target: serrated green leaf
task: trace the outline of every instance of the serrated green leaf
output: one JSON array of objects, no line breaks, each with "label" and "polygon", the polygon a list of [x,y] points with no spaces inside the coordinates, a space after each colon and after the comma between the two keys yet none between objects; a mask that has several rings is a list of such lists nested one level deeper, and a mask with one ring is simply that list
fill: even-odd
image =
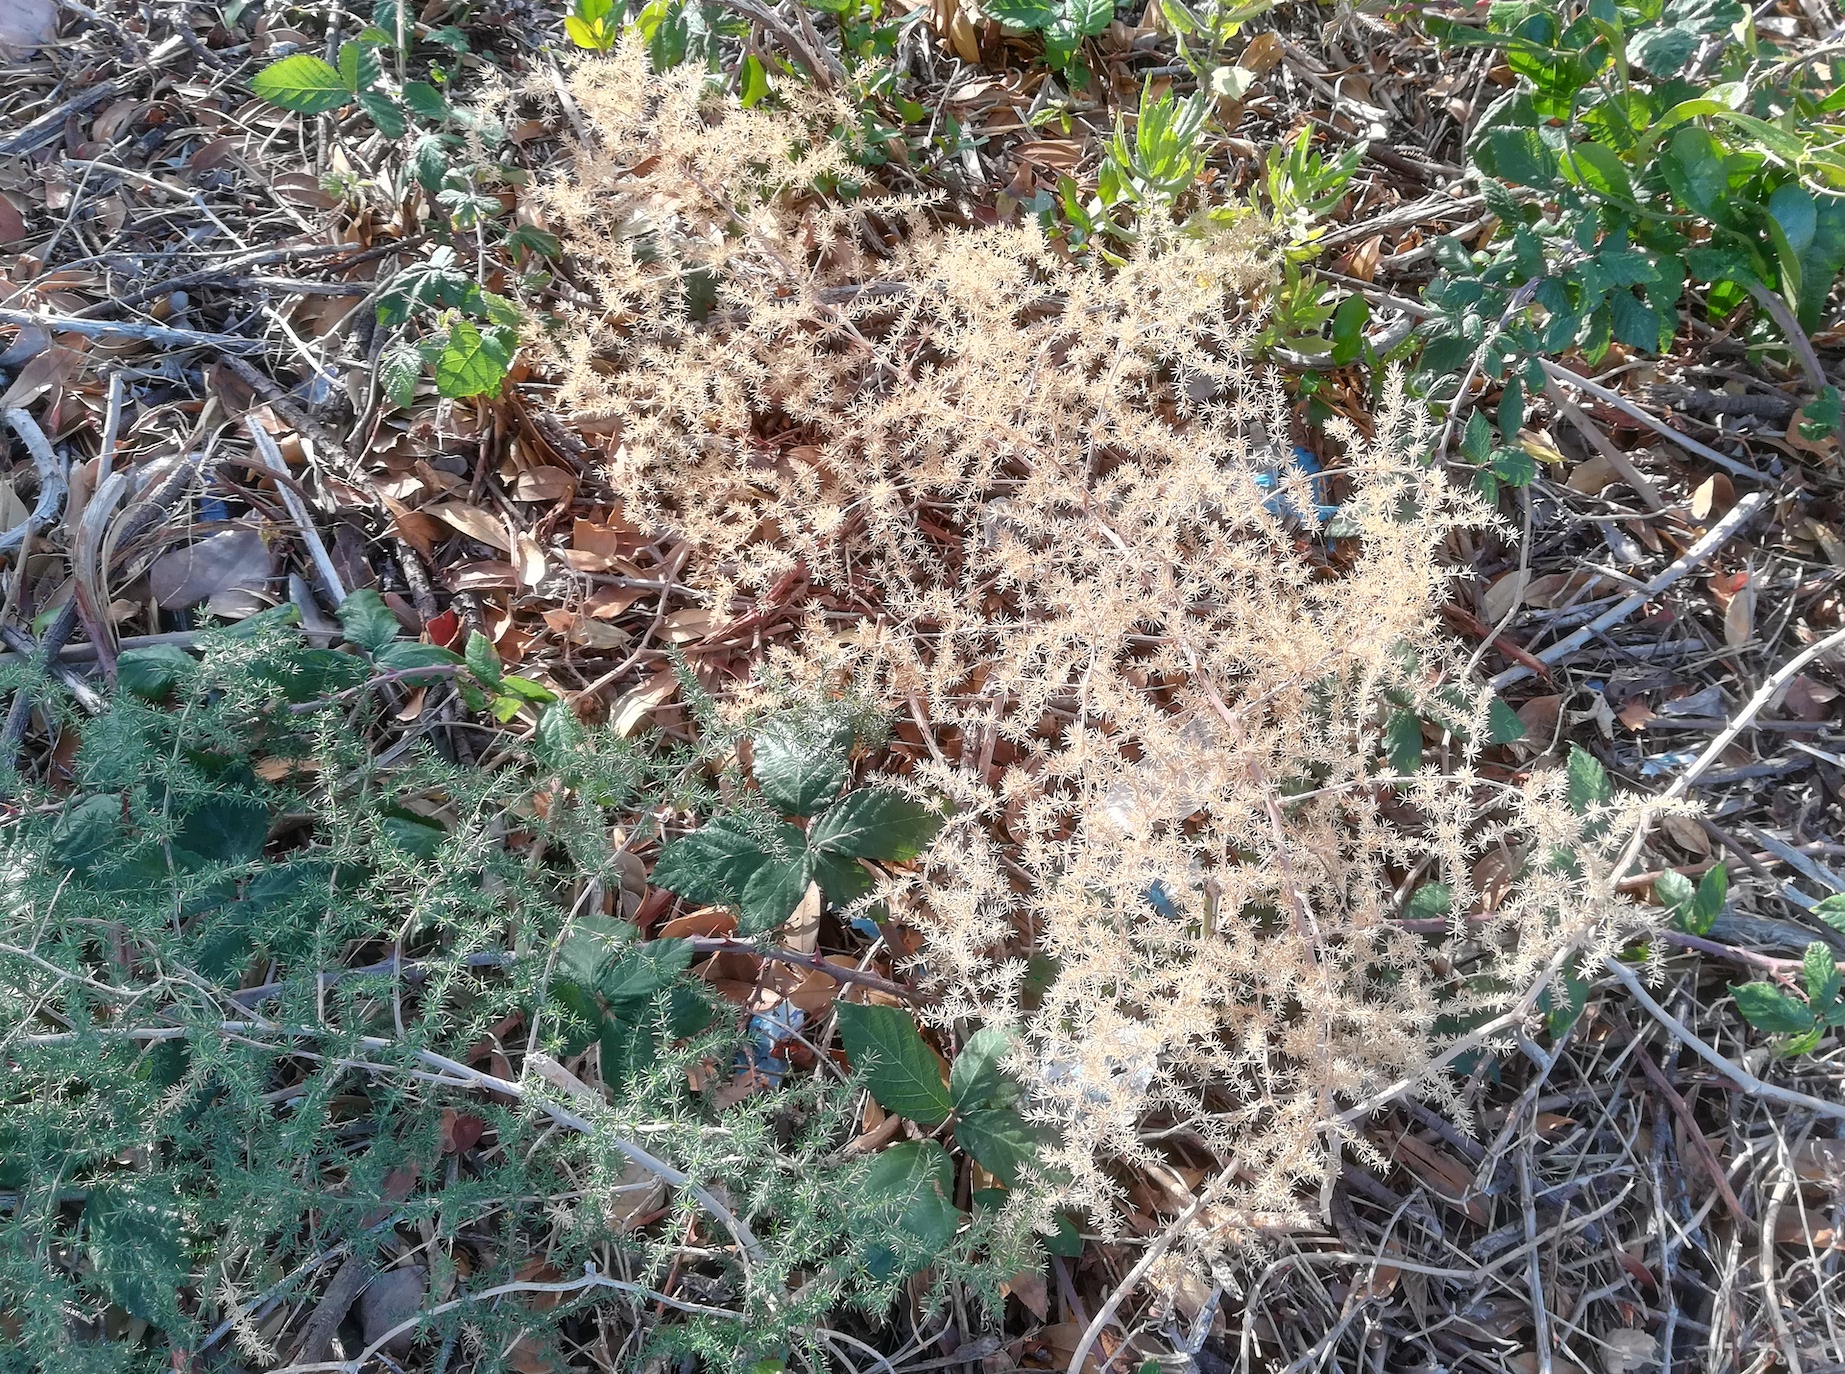
[{"label": "serrated green leaf", "polygon": [[174,832],[171,847],[182,868],[193,871],[206,864],[242,864],[259,857],[266,843],[271,816],[268,808],[253,799],[232,795],[224,795],[195,805],[187,810]]},{"label": "serrated green leaf", "polygon": [[1838,386],[1826,385],[1799,411],[1799,430],[1802,436],[1811,441],[1818,442],[1845,429],[1845,400]]},{"label": "serrated green leaf", "polygon": [[1492,433],[1490,424],[1483,412],[1476,409],[1470,416],[1464,429],[1460,444],[1462,453],[1475,464],[1483,464],[1487,462],[1491,452]]},{"label": "serrated green leaf", "polygon": [[1535,127],[1495,127],[1484,131],[1475,147],[1481,165],[1493,174],[1517,185],[1543,190],[1550,189],[1559,176],[1559,154]]},{"label": "serrated green leaf", "polygon": [[1049,26],[1056,16],[1056,8],[1046,0],[986,0],[982,7],[989,17],[1004,25],[1027,30],[1041,30]]},{"label": "serrated green leaf", "polygon": [[748,936],[771,931],[786,922],[799,904],[813,881],[812,857],[804,849],[791,858],[771,858],[766,856],[744,885],[739,902],[738,934]]},{"label": "serrated green leaf", "polygon": [[376,52],[361,42],[349,41],[341,44],[338,53],[338,74],[348,90],[355,95],[363,95],[375,86],[381,75],[381,67]]},{"label": "serrated green leaf", "polygon": [[1494,697],[1489,705],[1487,738],[1489,744],[1496,745],[1508,744],[1524,738],[1527,733],[1527,727],[1510,705],[1498,697]]},{"label": "serrated green leaf", "polygon": [[[651,880],[655,884],[703,905],[737,905],[749,878],[769,859],[759,842],[735,816],[721,815],[704,827],[666,846],[657,860]],[[790,855],[801,853],[807,839],[797,827],[781,824],[781,837]]]},{"label": "serrated green leaf", "polygon": [[1522,380],[1515,377],[1507,381],[1503,389],[1497,416],[1499,431],[1507,443],[1513,443],[1524,424],[1525,410],[1525,392]]},{"label": "serrated green leaf", "polygon": [[851,857],[813,851],[813,879],[820,884],[826,902],[835,907],[844,907],[873,891],[874,879],[861,862]]},{"label": "serrated green leaf", "polygon": [[1845,894],[1835,894],[1824,899],[1811,909],[1811,914],[1816,916],[1833,929],[1845,934]]},{"label": "serrated green leaf", "polygon": [[449,139],[441,134],[427,133],[418,138],[411,153],[410,164],[413,177],[419,187],[432,196],[441,191],[450,170]]},{"label": "serrated green leaf", "polygon": [[987,1107],[970,1112],[957,1120],[954,1130],[955,1139],[981,1166],[1008,1185],[1016,1185],[1025,1170],[1035,1159],[1042,1135],[1011,1107]]},{"label": "serrated green leaf", "polygon": [[336,616],[348,641],[374,654],[396,639],[401,629],[400,623],[376,590],[364,588],[349,593],[336,612]]},{"label": "serrated green leaf", "polygon": [[987,1027],[971,1036],[951,1065],[950,1085],[954,1111],[966,1113],[988,1105],[997,1100],[1007,1101],[1018,1093],[1000,1068],[1013,1040],[1003,1028]]},{"label": "serrated green leaf", "polygon": [[433,121],[445,121],[452,117],[453,111],[445,97],[433,86],[428,83],[419,81],[408,81],[403,85],[402,94],[405,105],[420,118]]},{"label": "serrated green leaf", "polygon": [[840,720],[827,724],[798,721],[792,717],[781,717],[768,722],[753,736],[753,773],[766,799],[785,815],[810,816],[844,787],[853,737],[850,724]]},{"label": "serrated green leaf", "polygon": [[1823,1016],[1838,1000],[1840,988],[1840,976],[1835,958],[1829,945],[1816,941],[1809,944],[1804,952],[1802,962],[1804,979],[1811,1009],[1815,1014]]},{"label": "serrated green leaf", "polygon": [[408,132],[408,123],[402,107],[388,95],[376,90],[364,90],[357,95],[357,104],[372,120],[379,132],[389,139],[395,140],[403,137]]},{"label": "serrated green leaf", "polygon": [[1405,915],[1411,918],[1426,920],[1445,917],[1452,911],[1453,902],[1452,888],[1448,883],[1438,881],[1421,884],[1410,897],[1406,904]]},{"label": "serrated green leaf", "polygon": [[1518,447],[1501,447],[1493,450],[1490,461],[1491,471],[1498,480],[1514,488],[1524,487],[1535,479],[1537,473],[1536,462],[1527,451]]},{"label": "serrated green leaf", "polygon": [[508,673],[503,675],[499,685],[503,691],[524,701],[540,705],[548,704],[557,700],[556,694],[542,684],[521,675]]},{"label": "serrated green leaf", "polygon": [[1115,0],[1061,0],[1068,13],[1069,21],[1080,35],[1092,38],[1102,33],[1113,20],[1115,12]]},{"label": "serrated green leaf", "polygon": [[937,1057],[923,1039],[912,1016],[898,1008],[840,1001],[835,1004],[841,1037],[852,1066],[863,1074],[873,1098],[885,1109],[923,1125],[937,1125],[953,1111],[953,1103]]},{"label": "serrated green leaf", "polygon": [[1739,1011],[1750,1025],[1758,1030],[1771,1033],[1798,1033],[1810,1030],[1815,1022],[1814,1012],[1805,1004],[1770,982],[1755,982],[1742,985],[1731,985],[1730,990]]},{"label": "serrated green leaf", "polygon": [[633,925],[619,919],[593,913],[576,917],[569,925],[568,932],[557,950],[556,970],[559,977],[586,989],[595,989],[613,958],[633,943],[635,932]]},{"label": "serrated green leaf", "polygon": [[555,766],[574,761],[585,739],[585,730],[574,712],[567,703],[557,702],[540,711],[534,739],[541,750],[541,755]]},{"label": "serrated green leaf", "polygon": [[1711,929],[1722,912],[1728,893],[1727,867],[1720,863],[1707,870],[1700,880],[1685,916],[1685,927],[1690,934],[1704,935]]},{"label": "serrated green leaf", "polygon": [[450,676],[442,672],[416,673],[417,669],[433,669],[453,666],[461,663],[461,657],[449,649],[436,645],[407,640],[400,640],[387,645],[373,654],[374,665],[385,671],[404,675],[400,678],[406,685],[423,686],[446,680]]},{"label": "serrated green leaf", "polygon": [[1700,127],[1686,123],[1675,130],[1657,164],[1669,187],[1689,208],[1708,217],[1721,218],[1715,214],[1728,189],[1728,175],[1724,167],[1722,150],[1709,133]]},{"label": "serrated green leaf", "polygon": [[162,1177],[127,1183],[105,1183],[92,1189],[83,1207],[96,1281],[113,1302],[125,1312],[157,1327],[182,1320],[177,1303],[178,1292],[190,1279],[178,1192]]},{"label": "serrated green leaf", "polygon": [[505,296],[471,285],[463,295],[460,306],[465,311],[492,324],[510,327],[518,325],[522,317],[518,306]]},{"label": "serrated green leaf", "polygon": [[405,410],[414,404],[416,384],[423,374],[423,360],[421,352],[414,341],[399,337],[387,344],[380,354],[378,367],[380,385],[393,404]]},{"label": "serrated green leaf", "polygon": [[939,831],[943,818],[935,811],[896,792],[881,788],[863,788],[847,794],[818,817],[809,832],[809,842],[815,850],[844,856],[903,863],[917,857]]},{"label": "serrated green leaf", "polygon": [[1044,1247],[1048,1253],[1066,1258],[1076,1258],[1083,1253],[1083,1237],[1067,1214],[1060,1213],[1054,1218],[1054,1231],[1043,1239]]},{"label": "serrated green leaf", "polygon": [[480,632],[470,630],[464,649],[463,659],[469,670],[482,685],[491,690],[499,690],[503,680],[502,664],[493,641]]},{"label": "serrated green leaf", "polygon": [[469,320],[461,319],[453,323],[436,364],[435,377],[438,391],[443,397],[462,398],[485,394],[497,394],[510,367],[512,350],[503,330],[497,326],[482,330]]},{"label": "serrated green leaf", "polygon": [[1628,48],[1628,56],[1651,76],[1664,80],[1681,74],[1694,54],[1699,40],[1695,34],[1682,27],[1647,27],[1635,34]]},{"label": "serrated green leaf", "polygon": [[1653,884],[1654,895],[1659,904],[1665,907],[1682,926],[1696,895],[1696,886],[1689,878],[1675,870],[1664,870]]},{"label": "serrated green leaf", "polygon": [[1572,145],[1565,152],[1560,164],[1563,177],[1571,183],[1603,195],[1631,202],[1634,198],[1634,191],[1627,168],[1616,153],[1599,143],[1585,142]]},{"label": "serrated green leaf", "polygon": [[251,90],[257,97],[296,113],[316,114],[336,109],[350,102],[355,93],[348,85],[339,71],[320,58],[309,54],[297,54],[284,58],[258,72],[251,80]]},{"label": "serrated green leaf", "polygon": [[694,953],[693,946],[684,939],[655,939],[636,944],[601,967],[596,976],[595,988],[613,1008],[645,1001],[670,984],[687,968]]},{"label": "serrated green leaf", "polygon": [[1566,766],[1567,803],[1578,816],[1586,815],[1593,807],[1606,803],[1613,793],[1604,767],[1595,757],[1577,745],[1571,744]]},{"label": "serrated green leaf", "polygon": [[1650,304],[1643,302],[1630,290],[1614,290],[1608,297],[1611,319],[1612,332],[1616,340],[1631,347],[1650,352],[1657,347],[1660,335],[1660,319]]}]

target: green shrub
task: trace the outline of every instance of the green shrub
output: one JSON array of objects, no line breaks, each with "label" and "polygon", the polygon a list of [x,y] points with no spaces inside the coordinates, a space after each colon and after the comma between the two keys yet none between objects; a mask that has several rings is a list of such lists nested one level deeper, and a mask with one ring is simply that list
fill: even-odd
[{"label": "green shrub", "polygon": [[[427,1272],[416,1339],[437,1343],[463,1332],[490,1369],[518,1335],[541,1353],[591,1303],[645,1347],[702,1352],[713,1368],[742,1368],[811,1342],[827,1313],[857,1306],[875,1319],[907,1274],[928,1263],[990,1295],[1032,1248],[1000,1192],[972,1214],[957,1209],[947,1154],[852,1154],[859,1080],[791,1073],[774,1089],[724,1107],[714,1092],[754,1043],[734,1009],[685,972],[693,949],[601,913],[624,868],[610,825],[629,825],[628,852],[648,840],[645,817],[712,804],[701,753],[585,732],[561,703],[547,706],[527,741],[491,770],[444,762],[425,737],[386,766],[370,748],[384,693],[408,679],[492,697],[512,680],[475,645],[465,659],[403,640],[377,597],[359,593],[341,610],[347,649],[314,649],[277,622],[215,635],[201,662],[171,649],[124,654],[121,690],[100,719],[67,723],[83,735],[68,791],[25,788],[0,856],[8,875],[0,970],[7,1068],[0,1133],[0,1281],[19,1326],[4,1368],[153,1369],[238,1348],[250,1365],[286,1363],[305,1316],[344,1263]],[[976,1130],[1007,1125],[998,1080],[956,1095]],[[550,1309],[515,1288],[495,1301],[474,1301],[508,1283],[563,1287]],[[854,1059],[880,1097],[876,1055]]]},{"label": "green shrub", "polygon": [[[1500,229],[1489,250],[1474,253],[1452,238],[1438,245],[1439,274],[1426,296],[1437,311],[1420,361],[1425,387],[1442,404],[1466,404],[1454,388],[1469,370],[1504,387],[1496,420],[1504,444],[1514,440],[1531,396],[1545,386],[1540,359],[1574,350],[1595,365],[1615,342],[1648,354],[1670,349],[1688,286],[1700,288],[1708,317],[1719,323],[1751,301],[1758,307],[1742,335],[1754,348],[1784,350],[1805,363],[1825,300],[1845,264],[1845,158],[1838,153],[1845,64],[1790,58],[1757,32],[1746,9],[1734,0],[1590,0],[1558,6],[1505,0],[1492,5],[1483,30],[1438,18],[1431,25],[1449,46],[1492,46],[1517,75],[1517,84],[1482,114],[1467,149]],[[1506,480],[1530,480],[1530,459],[1509,460],[1482,424],[1472,433],[1468,456]],[[1808,437],[1819,438],[1837,424],[1838,393],[1809,363]]]}]

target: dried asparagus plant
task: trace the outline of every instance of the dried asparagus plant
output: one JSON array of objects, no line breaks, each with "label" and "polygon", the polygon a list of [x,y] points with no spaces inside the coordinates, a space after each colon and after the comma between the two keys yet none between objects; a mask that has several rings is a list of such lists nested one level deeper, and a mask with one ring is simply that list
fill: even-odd
[{"label": "dried asparagus plant", "polygon": [[[1276,271],[1260,217],[1217,206],[1142,231],[1122,266],[1073,259],[1028,227],[957,227],[955,207],[876,195],[833,131],[852,126],[826,95],[795,91],[748,110],[689,71],[655,74],[632,43],[577,67],[569,88],[595,138],[546,192],[546,213],[592,284],[593,302],[560,323],[548,343],[567,409],[618,419],[622,438],[608,474],[632,519],[675,530],[700,551],[685,577],[720,603],[803,565],[818,597],[868,612],[856,620],[816,612],[775,668],[808,684],[852,681],[925,720],[929,753],[907,776],[955,809],[921,866],[878,894],[927,940],[916,971],[939,986],[938,1016],[1016,1025],[1032,1111],[1064,1132],[1034,1206],[1081,1203],[1108,1225],[1122,1162],[1155,1166],[1204,1151],[1219,1164],[1191,1243],[1207,1255],[1240,1234],[1296,1218],[1340,1135],[1364,1148],[1337,1112],[1426,1069],[1449,1033],[1520,1004],[1577,949],[1594,958],[1640,919],[1613,891],[1607,837],[1623,829],[1602,788],[1558,774],[1482,775],[1491,698],[1460,683],[1460,662],[1436,628],[1445,538],[1488,514],[1426,462],[1423,423],[1393,382],[1370,434],[1338,428],[1340,541],[1312,528],[1321,492],[1287,462],[1291,419],[1281,390],[1246,360],[1261,287]],[[1443,765],[1384,782],[1380,730],[1387,700],[1431,722]],[[1448,937],[1431,941],[1396,924],[1408,900],[1453,915]],[[1466,916],[1492,911],[1490,939]]]}]

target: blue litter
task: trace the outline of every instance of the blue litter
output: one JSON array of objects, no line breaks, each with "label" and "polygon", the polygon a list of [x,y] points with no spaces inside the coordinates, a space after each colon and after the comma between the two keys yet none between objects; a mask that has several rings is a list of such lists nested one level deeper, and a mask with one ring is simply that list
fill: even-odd
[{"label": "blue litter", "polygon": [[784,1000],[767,1012],[753,1014],[748,1022],[752,1040],[747,1051],[739,1054],[735,1066],[738,1072],[753,1070],[771,1086],[779,1086],[789,1069],[788,1060],[776,1053],[777,1047],[794,1036],[804,1024],[805,1014],[792,1003]]},{"label": "blue litter", "polygon": [[[1338,511],[1337,505],[1325,504],[1326,480],[1320,463],[1307,448],[1296,445],[1292,451],[1290,467],[1310,478],[1310,485],[1315,501],[1316,524],[1323,525],[1332,520]],[[1270,513],[1284,520],[1303,520],[1290,497],[1280,490],[1281,475],[1276,469],[1258,473],[1255,479],[1259,487],[1274,494],[1264,498],[1264,506]]]}]

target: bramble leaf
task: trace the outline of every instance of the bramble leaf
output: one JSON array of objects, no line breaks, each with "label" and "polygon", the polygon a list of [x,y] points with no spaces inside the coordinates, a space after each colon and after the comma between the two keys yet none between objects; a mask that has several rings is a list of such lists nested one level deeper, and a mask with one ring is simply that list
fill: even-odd
[{"label": "bramble leaf", "polygon": [[802,730],[800,722],[787,716],[768,721],[753,737],[754,776],[765,797],[783,814],[810,816],[845,785],[853,736],[850,726],[841,720],[825,730]]},{"label": "bramble leaf", "polygon": [[1490,744],[1503,745],[1522,739],[1527,735],[1527,729],[1523,721],[1507,703],[1495,696],[1489,705],[1487,739]]},{"label": "bramble leaf", "polygon": [[883,1108],[923,1125],[938,1125],[954,1108],[938,1057],[923,1039],[912,1016],[898,1008],[841,1001],[835,1004],[839,1027],[850,1063],[862,1072],[872,1096]]},{"label": "bramble leaf", "polygon": [[1012,1107],[988,1107],[963,1115],[957,1122],[954,1131],[955,1140],[984,1168],[1008,1185],[1016,1184],[1025,1168],[1034,1158],[1041,1139],[1040,1132],[1027,1122]]},{"label": "bramble leaf", "polygon": [[1423,753],[1422,723],[1419,717],[1412,711],[1396,711],[1387,719],[1384,735],[1386,755],[1394,772],[1401,774],[1413,773],[1421,767]]},{"label": "bramble leaf", "polygon": [[1807,946],[1802,959],[1804,978],[1810,1006],[1815,1015],[1823,1016],[1838,1000],[1840,989],[1840,973],[1830,946],[1822,942],[1814,941]]},{"label": "bramble leaf", "polygon": [[480,632],[470,630],[464,649],[464,661],[477,680],[488,689],[497,690],[501,687],[504,677],[501,661],[493,641]]},{"label": "bramble leaf", "polygon": [[1566,764],[1566,780],[1568,804],[1577,815],[1586,815],[1593,807],[1607,802],[1613,793],[1604,767],[1594,756],[1573,743]]},{"label": "bramble leaf", "polygon": [[330,111],[351,102],[355,93],[335,68],[320,58],[309,54],[302,53],[286,57],[259,71],[251,81],[251,90],[258,97],[293,112],[313,114]]},{"label": "bramble leaf", "polygon": [[882,788],[865,788],[849,793],[814,821],[808,841],[816,851],[858,858],[898,862],[915,859],[939,831],[943,819],[937,812],[897,792]]},{"label": "bramble leaf", "polygon": [[804,849],[791,858],[764,858],[745,884],[739,899],[738,934],[748,936],[772,930],[786,922],[799,904],[813,880],[811,856]]},{"label": "bramble leaf", "polygon": [[1004,25],[1027,30],[1041,30],[1049,26],[1056,16],[1055,7],[1046,0],[986,0],[982,7],[989,17]]},{"label": "bramble leaf", "polygon": [[84,1206],[95,1276],[113,1302],[131,1316],[158,1326],[178,1317],[176,1295],[189,1276],[178,1194],[163,1177],[127,1184],[107,1183],[92,1189]]},{"label": "bramble leaf", "polygon": [[435,375],[438,391],[443,397],[460,398],[497,393],[510,368],[512,352],[505,329],[497,326],[482,330],[469,320],[461,319],[453,323],[436,364]]},{"label": "bramble leaf", "polygon": [[435,645],[405,640],[389,644],[374,654],[374,663],[378,668],[391,672],[404,674],[403,681],[411,686],[424,686],[444,680],[447,675],[439,672],[419,674],[412,670],[451,666],[461,662],[460,656],[448,649]]},{"label": "bramble leaf", "polygon": [[368,587],[350,592],[335,613],[348,641],[374,654],[396,639],[401,629],[399,622],[377,591]]},{"label": "bramble leaf", "polygon": [[[922,1268],[952,1241],[963,1215],[952,1203],[953,1167],[945,1148],[933,1141],[905,1141],[883,1150],[871,1165],[861,1185],[860,1196],[868,1208],[889,1216],[890,1224],[922,1254],[921,1260],[911,1257],[911,1268]],[[881,1277],[895,1272],[900,1257],[888,1244],[878,1243],[868,1258],[868,1266]]]},{"label": "bramble leaf", "polygon": [[408,409],[414,402],[416,384],[423,372],[423,356],[414,341],[400,337],[387,344],[380,354],[378,366],[379,382],[387,397],[399,408]]},{"label": "bramble leaf", "polygon": [[177,685],[191,676],[198,666],[190,655],[175,645],[156,645],[144,648],[127,650],[120,654],[117,665],[117,682],[119,687],[147,701],[158,702],[167,699]]},{"label": "bramble leaf", "polygon": [[1771,982],[1754,982],[1741,985],[1731,985],[1730,991],[1739,1011],[1750,1025],[1758,1030],[1773,1033],[1796,1033],[1808,1031],[1814,1025],[1815,1017],[1811,1008]]},{"label": "bramble leaf", "polygon": [[[737,817],[722,814],[706,826],[664,847],[654,867],[651,882],[695,902],[707,905],[737,905],[749,879],[768,859],[756,837],[749,833]],[[782,835],[790,853],[800,853],[806,839],[796,827],[782,824]]]},{"label": "bramble leaf", "polygon": [[689,964],[694,951],[690,942],[680,939],[653,939],[635,945],[598,971],[595,982],[596,990],[613,1006],[642,1002],[670,984]]},{"label": "bramble leaf", "polygon": [[1003,1097],[1007,1100],[1017,1095],[1017,1090],[1004,1075],[1001,1064],[1011,1042],[1011,1036],[1001,1028],[987,1027],[971,1036],[951,1065],[950,1084],[954,1109],[961,1114],[973,1111]]}]

